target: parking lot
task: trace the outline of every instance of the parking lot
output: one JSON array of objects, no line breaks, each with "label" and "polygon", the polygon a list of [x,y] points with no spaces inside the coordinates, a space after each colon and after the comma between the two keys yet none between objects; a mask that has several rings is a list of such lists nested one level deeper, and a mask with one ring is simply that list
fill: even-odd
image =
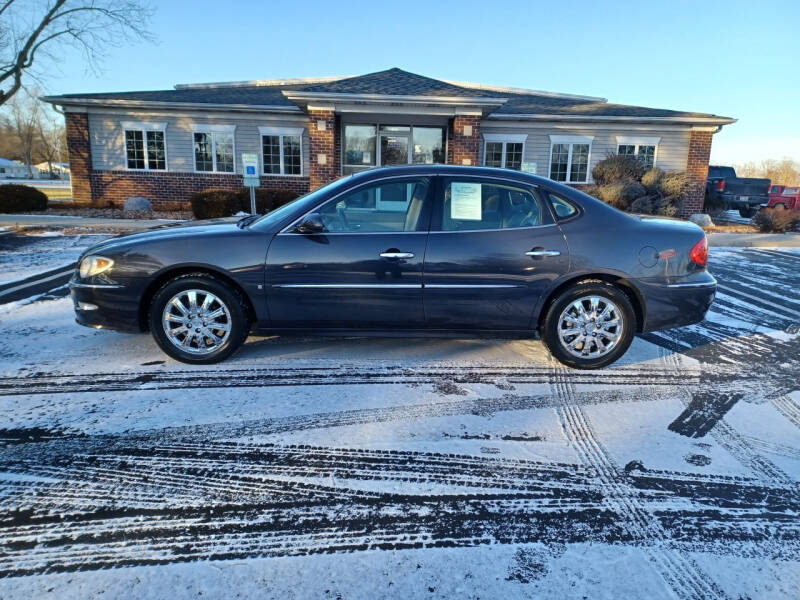
[{"label": "parking lot", "polygon": [[82,598],[94,596],[194,598],[210,595],[275,598],[504,597],[796,598],[800,579],[800,250],[788,248],[713,248],[708,268],[719,280],[718,296],[705,322],[695,326],[641,335],[621,362],[598,372],[568,370],[552,359],[538,340],[252,338],[229,362],[211,367],[190,367],[165,358],[150,338],[77,327],[64,289],[0,306],[0,445],[0,596]]}]

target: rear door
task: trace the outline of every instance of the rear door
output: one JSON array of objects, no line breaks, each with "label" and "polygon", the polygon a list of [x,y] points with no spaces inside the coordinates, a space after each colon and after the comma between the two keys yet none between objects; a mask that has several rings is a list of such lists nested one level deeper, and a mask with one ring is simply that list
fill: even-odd
[{"label": "rear door", "polygon": [[412,329],[425,327],[422,300],[422,269],[430,219],[428,196],[432,179],[425,177],[396,177],[369,182],[329,200],[318,211],[325,228],[323,232],[312,234],[296,233],[290,227],[274,237],[267,255],[267,299],[271,325],[278,328],[355,329]]},{"label": "rear door", "polygon": [[539,298],[549,287],[552,281],[569,269],[569,253],[565,239],[536,190],[524,183],[496,178],[466,176],[462,177],[442,177],[434,204],[434,212],[426,256],[423,294],[427,327],[433,329],[523,330],[530,328],[534,309]]}]

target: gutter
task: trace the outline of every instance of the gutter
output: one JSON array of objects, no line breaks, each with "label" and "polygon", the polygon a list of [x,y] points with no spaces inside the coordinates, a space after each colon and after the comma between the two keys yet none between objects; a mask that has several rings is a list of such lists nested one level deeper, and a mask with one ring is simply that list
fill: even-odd
[{"label": "gutter", "polygon": [[203,110],[221,110],[237,112],[261,112],[284,113],[304,113],[300,107],[292,106],[208,103],[151,101],[118,99],[98,99],[52,96],[42,96],[40,100],[54,105],[87,107],[94,106],[101,107],[177,109],[185,108]]},{"label": "gutter", "polygon": [[645,122],[691,124],[725,125],[734,123],[738,120],[726,117],[706,116],[691,117],[687,116],[661,117],[597,115],[593,116],[557,114],[524,114],[492,113],[484,118],[492,120],[529,120],[552,121],[566,121],[589,122],[593,121],[628,122]]}]

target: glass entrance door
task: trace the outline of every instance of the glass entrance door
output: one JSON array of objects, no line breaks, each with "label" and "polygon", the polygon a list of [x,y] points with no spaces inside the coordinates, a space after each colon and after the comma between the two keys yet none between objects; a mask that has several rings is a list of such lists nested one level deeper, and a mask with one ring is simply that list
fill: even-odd
[{"label": "glass entrance door", "polygon": [[390,126],[382,125],[380,128],[380,150],[381,166],[409,164],[409,155],[410,127],[406,126]]}]

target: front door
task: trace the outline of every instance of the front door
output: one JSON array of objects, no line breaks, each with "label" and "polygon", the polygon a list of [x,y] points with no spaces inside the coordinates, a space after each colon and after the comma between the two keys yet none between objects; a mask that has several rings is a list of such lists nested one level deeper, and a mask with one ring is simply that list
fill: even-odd
[{"label": "front door", "polygon": [[519,182],[477,177],[444,177],[435,204],[434,216],[426,255],[424,283],[424,302],[427,327],[433,329],[525,330],[530,328],[535,305],[552,281],[569,269],[569,252],[563,235],[533,188]]},{"label": "front door", "polygon": [[304,234],[287,231],[278,234],[271,243],[267,257],[267,300],[271,323],[274,328],[371,329],[412,329],[425,327],[422,300],[422,274],[429,220],[431,179],[424,177],[396,177],[365,184],[332,199],[318,210],[325,230],[316,234]]}]

